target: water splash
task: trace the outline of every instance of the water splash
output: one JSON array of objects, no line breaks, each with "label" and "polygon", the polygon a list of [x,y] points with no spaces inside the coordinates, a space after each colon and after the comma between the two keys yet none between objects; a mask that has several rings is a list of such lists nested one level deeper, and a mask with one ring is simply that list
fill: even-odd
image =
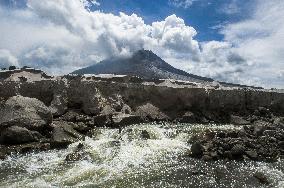
[{"label": "water splash", "polygon": [[[116,129],[105,129],[101,128],[95,130],[92,138],[87,138],[83,141],[72,144],[66,149],[12,156],[5,160],[0,162],[0,187],[113,187],[186,187],[190,186],[231,187],[251,185],[247,187],[260,186],[257,182],[252,185],[250,181],[251,174],[262,167],[266,174],[271,178],[274,186],[279,186],[283,185],[283,162],[272,164],[249,162],[245,163],[241,162],[230,162],[220,161],[208,163],[188,158],[187,153],[190,147],[188,141],[193,133],[207,129],[215,130],[218,129],[240,129],[231,125],[215,125],[163,124],[144,124],[130,126],[124,129],[120,132]],[[84,153],[88,154],[84,159],[70,163],[66,162],[65,159],[68,154],[72,153],[79,143],[84,144]],[[147,138],[142,134],[147,132]]]}]

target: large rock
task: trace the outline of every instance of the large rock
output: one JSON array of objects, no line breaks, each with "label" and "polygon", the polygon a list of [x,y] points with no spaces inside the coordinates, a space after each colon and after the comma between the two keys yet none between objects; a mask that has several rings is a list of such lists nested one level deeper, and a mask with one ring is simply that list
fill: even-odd
[{"label": "large rock", "polygon": [[204,149],[202,145],[200,144],[202,143],[197,142],[195,143],[193,143],[191,147],[191,155],[192,157],[196,157],[198,158],[202,156],[204,151]]},{"label": "large rock", "polygon": [[177,121],[181,123],[208,123],[208,121],[204,116],[198,115],[192,112],[188,111],[184,113],[182,117],[178,118]]},{"label": "large rock", "polygon": [[100,111],[100,115],[112,115],[116,113],[115,109],[110,105],[107,105],[103,107],[101,113]]},{"label": "large rock", "polygon": [[5,160],[6,158],[6,154],[4,152],[0,151],[0,160]]},{"label": "large rock", "polygon": [[131,106],[130,108],[127,104],[124,104],[121,110],[121,113],[126,114],[131,114],[132,112]]},{"label": "large rock", "polygon": [[259,182],[263,184],[266,184],[267,185],[271,183],[271,182],[267,176],[262,172],[255,172],[253,175],[254,178],[258,179]]},{"label": "large rock", "polygon": [[0,133],[0,144],[11,145],[18,144],[22,144],[26,143],[39,141],[43,136],[39,133],[36,131],[31,131],[25,128],[16,126],[11,126],[13,127],[9,127]]},{"label": "large rock", "polygon": [[245,153],[246,148],[242,145],[241,144],[237,144],[233,146],[230,152],[231,152],[232,156],[235,158],[242,158]]},{"label": "large rock", "polygon": [[65,157],[65,161],[69,163],[71,162],[75,162],[80,160],[84,160],[84,159],[88,158],[89,153],[88,153],[83,149],[85,149],[83,144],[81,143],[79,143],[75,149]]},{"label": "large rock", "polygon": [[149,103],[146,104],[138,107],[135,113],[135,115],[139,116],[144,119],[146,120],[153,121],[166,121],[170,119],[167,115],[162,112],[161,111],[160,109]]},{"label": "large rock", "polygon": [[99,116],[95,116],[94,119],[94,126],[97,127],[106,127],[111,126],[112,122],[113,122],[112,119],[112,115],[97,115]]},{"label": "large rock", "polygon": [[92,121],[93,118],[90,116],[86,115],[81,112],[77,110],[78,111],[74,110],[70,110],[67,112],[59,118],[59,119],[69,122],[84,122],[84,123]]},{"label": "large rock", "polygon": [[76,122],[77,120],[77,116],[79,116],[79,113],[76,111],[71,110],[65,113],[65,114],[60,117],[60,119],[61,119],[68,122]]},{"label": "large rock", "polygon": [[259,157],[258,156],[257,152],[253,150],[250,150],[245,152],[246,156],[253,160],[255,160]]},{"label": "large rock", "polygon": [[1,117],[0,118],[0,128],[12,126],[15,126],[24,127],[30,130],[41,130],[52,122],[52,114],[49,108],[45,106],[43,102],[39,101],[38,99],[25,97],[21,96],[15,96],[8,99],[0,110]]},{"label": "large rock", "polygon": [[255,110],[254,114],[258,116],[267,117],[271,117],[272,114],[271,113],[269,109],[262,107],[257,107],[259,108]]},{"label": "large rock", "polygon": [[194,113],[190,112],[186,112],[182,117],[177,120],[178,122],[183,123],[196,123],[198,121],[196,115]]},{"label": "large rock", "polygon": [[50,107],[49,107],[53,115],[58,116],[63,115],[66,111],[68,109],[67,105],[68,101],[67,98],[61,95],[54,95],[54,97],[51,103]]},{"label": "large rock", "polygon": [[151,137],[150,133],[146,130],[142,130],[141,133],[141,138],[146,140],[151,138]]},{"label": "large rock", "polygon": [[54,121],[52,124],[53,128],[52,137],[52,141],[51,143],[53,148],[62,148],[66,147],[70,144],[75,142],[78,141],[84,137],[78,132],[73,128],[77,125],[69,122],[59,121]]},{"label": "large rock", "polygon": [[250,123],[251,122],[247,121],[243,118],[239,116],[231,115],[230,118],[231,124],[238,125],[249,125]]},{"label": "large rock", "polygon": [[103,115],[95,116],[94,119],[94,126],[97,127],[108,127],[117,128],[126,126],[135,124],[139,124],[145,122],[145,120],[140,116],[125,114],[117,114],[115,115]]},{"label": "large rock", "polygon": [[122,114],[114,116],[112,118],[113,123],[112,121],[112,126],[115,127],[121,127],[135,124],[139,124],[144,122],[144,120],[139,116],[125,114]]}]

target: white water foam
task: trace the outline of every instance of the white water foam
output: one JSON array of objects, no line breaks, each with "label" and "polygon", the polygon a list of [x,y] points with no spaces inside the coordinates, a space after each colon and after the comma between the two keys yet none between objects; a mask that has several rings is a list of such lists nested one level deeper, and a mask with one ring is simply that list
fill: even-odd
[{"label": "white water foam", "polygon": [[[26,154],[27,155],[16,155],[0,162],[0,187],[108,187],[186,187],[192,183],[214,187],[221,187],[214,175],[209,175],[214,168],[223,168],[230,167],[230,163],[217,162],[211,163],[202,163],[202,161],[192,161],[192,159],[179,157],[185,156],[190,148],[188,141],[193,133],[207,129],[213,130],[220,129],[240,129],[231,125],[191,125],[181,124],[179,125],[167,124],[160,125],[152,124],[130,126],[124,129],[120,134],[118,129],[96,129],[93,138],[86,138],[85,141],[75,143],[69,146],[68,149]],[[269,164],[263,163],[251,163],[247,164],[234,162],[237,172],[242,174],[251,173],[257,170],[265,171],[267,175],[273,180],[273,185],[280,187],[283,186],[283,171],[273,167],[269,167]],[[71,163],[65,162],[65,157],[69,154],[73,152],[79,143],[84,144],[84,151],[88,156],[82,160]],[[201,170],[210,172],[206,174],[201,174],[195,177],[190,175],[192,168],[200,168],[197,166],[203,166]],[[224,187],[229,186],[235,187],[240,184],[233,178],[231,182],[223,185]],[[142,131],[146,131],[150,139],[143,138]]]}]

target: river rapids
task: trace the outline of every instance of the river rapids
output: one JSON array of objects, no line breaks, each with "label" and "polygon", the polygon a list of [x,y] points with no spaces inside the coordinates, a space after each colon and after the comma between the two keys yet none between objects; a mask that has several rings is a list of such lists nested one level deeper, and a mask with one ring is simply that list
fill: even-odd
[{"label": "river rapids", "polygon": [[[30,153],[22,155],[15,154],[0,162],[0,187],[40,187],[38,188],[77,187],[119,188],[135,187],[140,188],[144,187],[155,188],[212,187],[234,187],[238,188],[243,187],[284,187],[284,161],[279,161],[274,163],[270,163],[247,161],[228,161],[222,160],[210,162],[189,158],[188,153],[190,149],[190,145],[188,141],[193,134],[204,129],[239,129],[231,125],[167,124],[144,124],[130,126],[121,130],[101,128],[93,130],[93,136],[85,138],[85,140],[80,142],[74,143],[66,149]],[[67,155],[73,152],[80,143],[83,147],[85,157],[81,160],[69,162],[65,160]],[[252,175],[256,172],[260,172],[264,173],[271,183],[268,185],[262,184]]]}]

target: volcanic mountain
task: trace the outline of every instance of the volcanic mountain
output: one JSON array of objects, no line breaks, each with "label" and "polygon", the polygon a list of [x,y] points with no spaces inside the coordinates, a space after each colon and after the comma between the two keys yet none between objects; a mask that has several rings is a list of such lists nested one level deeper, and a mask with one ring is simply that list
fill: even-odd
[{"label": "volcanic mountain", "polygon": [[125,75],[138,76],[144,79],[171,79],[191,81],[198,82],[211,82],[214,80],[212,79],[190,74],[182,70],[177,69],[167,63],[162,59],[151,51],[147,50],[140,50],[136,52],[130,57],[124,57],[107,59],[88,67],[74,71],[72,74],[76,74],[80,75],[87,74],[108,74]]}]

